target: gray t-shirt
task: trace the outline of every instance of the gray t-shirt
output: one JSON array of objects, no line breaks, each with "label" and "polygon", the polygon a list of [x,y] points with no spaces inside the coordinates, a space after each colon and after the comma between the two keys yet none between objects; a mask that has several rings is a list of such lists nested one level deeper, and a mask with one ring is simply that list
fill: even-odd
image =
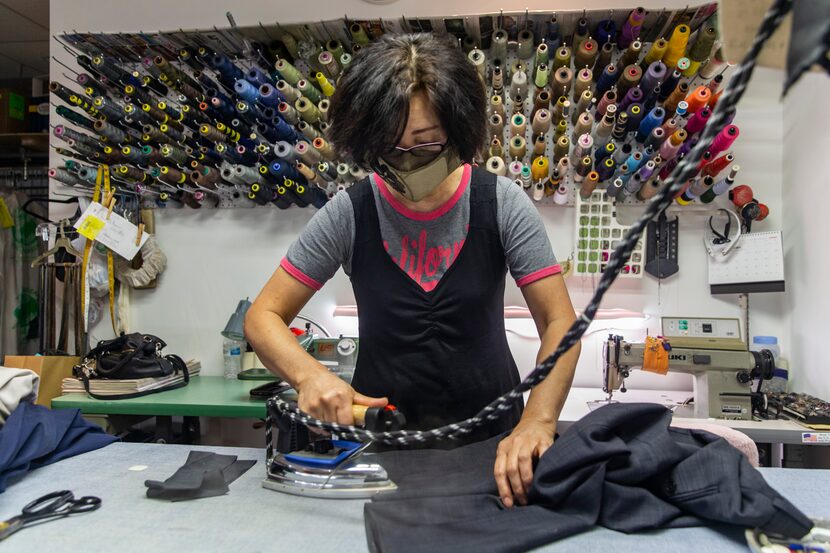
[{"label": "gray t-shirt", "polygon": [[[417,212],[410,210],[395,198],[377,174],[370,176],[384,246],[393,260],[426,291],[433,290],[463,247],[469,224],[471,167],[467,165],[458,188],[452,197],[439,207],[429,212]],[[342,267],[347,274],[351,274],[351,262],[355,233],[355,222],[353,206],[347,193],[341,192],[315,214],[289,249],[281,264],[284,270],[311,288],[318,290]],[[561,272],[538,212],[524,191],[508,178],[498,177],[496,190],[498,227],[509,271],[520,287],[547,276]]]}]

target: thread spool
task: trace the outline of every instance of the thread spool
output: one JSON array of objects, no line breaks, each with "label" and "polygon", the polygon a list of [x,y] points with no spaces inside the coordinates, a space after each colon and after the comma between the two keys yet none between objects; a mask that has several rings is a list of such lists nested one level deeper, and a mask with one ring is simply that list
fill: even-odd
[{"label": "thread spool", "polygon": [[713,26],[701,26],[698,30],[696,41],[689,50],[688,58],[694,62],[702,63],[710,56],[711,52],[718,35],[716,28]]},{"label": "thread spool", "polygon": [[554,81],[552,85],[555,91],[561,91],[562,95],[567,95],[571,87],[573,79],[573,71],[568,67],[561,67],[554,73]]},{"label": "thread spool", "polygon": [[524,164],[517,160],[510,163],[507,167],[507,176],[513,179],[521,179],[522,171],[524,167]]},{"label": "thread spool", "polygon": [[[334,87],[322,72],[319,71],[315,74],[315,78],[320,88],[325,96],[331,97],[334,93],[335,89]],[[314,103],[319,103],[320,100],[318,100]]]},{"label": "thread spool", "polygon": [[304,120],[302,120],[297,124],[297,128],[306,140],[310,142],[317,138],[319,134],[315,128],[310,124]]},{"label": "thread spool", "polygon": [[330,107],[330,102],[328,99],[324,99],[319,102],[317,107],[320,114],[321,119],[324,121],[328,121],[328,115]]},{"label": "thread spool", "polygon": [[623,189],[625,184],[622,178],[616,177],[612,182],[606,189],[606,195],[611,198],[617,198],[620,194]]},{"label": "thread spool", "polygon": [[609,156],[602,160],[602,161],[598,166],[596,171],[599,176],[599,182],[604,182],[613,177],[614,173],[616,169],[616,163],[613,158]]},{"label": "thread spool", "polygon": [[483,81],[485,79],[486,65],[486,58],[484,52],[476,48],[469,52],[468,59],[471,63],[476,69],[480,77]]},{"label": "thread spool", "polygon": [[567,205],[569,199],[569,195],[568,190],[566,186],[560,184],[553,196],[553,202],[557,205]]},{"label": "thread spool", "polygon": [[335,154],[333,150],[329,144],[321,137],[316,137],[312,143],[313,148],[318,151],[323,158],[329,161],[335,160]]},{"label": "thread spool", "polygon": [[626,143],[616,149],[613,156],[618,166],[620,166],[627,160],[631,153],[633,149],[632,144]]},{"label": "thread spool", "polygon": [[517,135],[524,136],[526,133],[526,118],[521,114],[517,114],[512,115],[510,122],[510,135],[513,136]]},{"label": "thread spool", "polygon": [[583,182],[585,178],[592,169],[593,165],[593,160],[588,154],[580,159],[579,163],[577,163],[575,169],[573,178],[574,182],[578,183]]},{"label": "thread spool", "polygon": [[682,75],[687,76],[686,74],[690,68],[691,64],[690,60],[685,57],[681,57],[676,64],[676,68]]},{"label": "thread spool", "polygon": [[560,67],[569,67],[571,58],[571,49],[566,46],[562,46],[556,50],[552,67],[553,71],[557,71]]},{"label": "thread spool", "polygon": [[724,68],[725,63],[722,51],[719,47],[714,55],[710,56],[709,61],[702,65],[699,71],[699,76],[704,79],[707,80],[711,79],[721,72]]},{"label": "thread spool", "polygon": [[493,113],[488,120],[489,134],[494,135],[498,137],[503,135],[504,124],[501,116],[497,113]]},{"label": "thread spool", "polygon": [[589,68],[584,68],[576,72],[576,77],[574,83],[574,96],[580,99],[583,93],[590,90],[590,89],[593,84],[593,72]]},{"label": "thread spool", "polygon": [[500,66],[495,66],[493,69],[491,79],[491,84],[493,88],[494,94],[499,95],[501,94],[503,89],[504,83],[504,72]]},{"label": "thread spool", "polygon": [[510,139],[508,148],[509,154],[511,159],[524,159],[526,152],[526,141],[524,137],[520,136],[514,136]]},{"label": "thread spool", "polygon": [[599,180],[599,173],[596,171],[590,171],[583,180],[581,184],[579,193],[581,198],[584,200],[588,199],[596,188],[598,184]]},{"label": "thread spool", "polygon": [[678,61],[683,55],[687,46],[690,33],[690,27],[685,24],[680,24],[675,27],[669,40],[667,48],[662,61],[669,67],[675,67]]},{"label": "thread spool", "polygon": [[322,51],[318,56],[318,61],[323,70],[322,72],[328,77],[330,77],[336,80],[340,76],[341,70],[338,61],[332,53],[328,51]]},{"label": "thread spool", "polygon": [[617,117],[612,132],[612,136],[614,140],[623,141],[626,139],[628,131],[627,132],[628,120],[628,114],[625,112],[621,112]]},{"label": "thread spool", "polygon": [[532,197],[534,201],[538,202],[542,200],[545,195],[545,184],[541,182],[537,182],[532,184],[533,191],[532,192]]},{"label": "thread spool", "polygon": [[492,157],[487,160],[485,166],[486,170],[491,173],[495,174],[499,176],[506,176],[506,169],[504,161],[501,157]]},{"label": "thread spool", "polygon": [[298,82],[302,79],[302,75],[294,66],[284,59],[278,59],[275,64],[275,69],[283,79],[292,86],[296,86]]},{"label": "thread spool", "polygon": [[322,98],[321,94],[315,86],[309,81],[305,79],[301,79],[296,85],[298,89],[302,94],[304,96],[314,104],[318,103]]},{"label": "thread spool", "polygon": [[675,131],[679,129],[678,120],[676,117],[672,117],[665,120],[662,127],[665,132],[667,137],[671,136]]},{"label": "thread spool", "polygon": [[642,48],[642,44],[640,40],[635,40],[625,49],[618,62],[621,66],[626,66],[630,64],[637,64]]},{"label": "thread spool", "polygon": [[593,126],[594,118],[587,112],[582,112],[579,116],[575,125],[574,126],[573,135],[578,138],[581,135],[586,133],[590,134],[592,130]]},{"label": "thread spool", "polygon": [[720,157],[706,164],[701,170],[701,175],[706,175],[714,177],[716,176],[734,161],[734,155],[730,153]]},{"label": "thread spool", "polygon": [[642,77],[642,70],[638,65],[630,64],[623,70],[617,83],[617,94],[621,96],[626,94],[630,88],[637,85]]},{"label": "thread spool", "polygon": [[643,118],[638,128],[636,139],[639,143],[643,143],[650,134],[653,129],[661,125],[665,117],[665,110],[661,107],[655,107]]},{"label": "thread spool", "polygon": [[539,156],[532,162],[531,167],[532,177],[533,181],[547,180],[549,173],[549,160],[543,156]]},{"label": "thread spool", "polygon": [[603,146],[597,149],[595,160],[595,164],[598,165],[602,162],[607,158],[613,156],[616,150],[616,145],[612,142],[608,142]]},{"label": "thread spool", "polygon": [[595,117],[596,120],[600,120],[605,114],[609,106],[615,104],[617,100],[617,95],[616,91],[612,89],[606,92],[600,100],[597,106]]},{"label": "thread spool", "polygon": [[496,60],[503,64],[506,62],[507,58],[508,34],[504,29],[496,29],[492,35],[491,48],[491,56],[495,65]]},{"label": "thread spool", "polygon": [[668,47],[668,41],[662,38],[660,38],[652,43],[651,47],[645,56],[642,63],[646,67],[647,67],[656,62],[662,61]]},{"label": "thread spool", "polygon": [[708,87],[701,85],[696,88],[692,93],[687,96],[685,100],[688,104],[687,111],[690,113],[695,113],[704,107],[709,103],[712,94],[710,89]]},{"label": "thread spool", "polygon": [[353,56],[349,53],[343,53],[338,59],[340,64],[344,71],[353,61]]},{"label": "thread spool", "polygon": [[663,105],[667,114],[673,114],[676,110],[678,103],[687,96],[689,89],[689,84],[685,81],[681,81],[674,90],[664,102]]},{"label": "thread spool", "polygon": [[734,125],[726,125],[716,136],[709,147],[709,150],[714,156],[728,149],[738,137],[740,133],[738,127]]},{"label": "thread spool", "polygon": [[301,119],[312,125],[318,123],[320,119],[320,113],[316,106],[307,98],[301,98],[295,102],[295,106],[294,106]]},{"label": "thread spool", "polygon": [[592,104],[594,96],[591,90],[586,90],[581,93],[578,99],[576,109],[572,111],[572,123],[576,124],[580,114],[584,112],[589,109]]},{"label": "thread spool", "polygon": [[349,28],[350,33],[352,38],[352,41],[362,46],[366,46],[369,42],[369,38],[364,28],[358,23],[352,23]]},{"label": "thread spool", "polygon": [[556,141],[554,145],[554,157],[556,160],[560,160],[568,155],[570,147],[570,139],[566,136],[560,136]]},{"label": "thread spool", "polygon": [[600,47],[598,55],[595,64],[595,68],[603,68],[607,66],[612,60],[612,58],[615,48],[614,49],[615,44],[611,42],[606,42]]},{"label": "thread spool", "polygon": [[711,115],[711,111],[707,106],[690,117],[686,125],[685,129],[690,136],[692,136],[700,132],[705,126]]},{"label": "thread spool", "polygon": [[503,155],[503,147],[500,139],[495,136],[491,140],[488,152],[490,156],[499,156],[499,157]]},{"label": "thread spool", "polygon": [[534,140],[533,149],[535,156],[544,155],[545,151],[546,151],[547,143],[545,134],[538,134]]},{"label": "thread spool", "polygon": [[[531,125],[533,134],[536,135],[541,134],[545,134],[549,131],[551,123],[551,113],[545,109],[539,109],[535,114]],[[516,116],[512,119],[515,120]]]},{"label": "thread spool", "polygon": [[567,130],[567,124],[566,120],[562,117],[557,124],[554,130],[554,139],[558,139],[560,136],[564,136]]},{"label": "thread spool", "polygon": [[659,150],[660,156],[667,161],[671,160],[678,152],[682,144],[688,136],[686,131],[683,129],[678,129],[664,141]]},{"label": "thread spool", "polygon": [[320,161],[316,166],[318,175],[328,182],[333,182],[337,179],[336,171],[329,162],[325,161]]},{"label": "thread spool", "polygon": [[596,40],[590,37],[580,43],[575,52],[574,57],[575,67],[593,67],[599,51],[599,46]]},{"label": "thread spool", "polygon": [[528,91],[527,74],[524,70],[514,71],[511,81],[511,97],[521,95],[521,91]]},{"label": "thread spool", "polygon": [[625,96],[620,102],[618,106],[620,110],[624,110],[630,105],[636,103],[643,103],[643,91],[640,86],[636,86],[629,89],[625,95]]},{"label": "thread spool", "polygon": [[606,65],[598,79],[596,84],[595,91],[596,96],[600,97],[614,85],[619,78],[620,67],[612,63]]},{"label": "thread spool", "polygon": [[536,69],[536,73],[534,79],[534,84],[539,88],[543,88],[547,86],[549,79],[549,66],[545,63],[541,63]]},{"label": "thread spool", "polygon": [[634,172],[638,170],[644,159],[642,152],[636,151],[631,153],[631,154],[624,164],[628,166],[629,171]]},{"label": "thread spool", "polygon": [[505,109],[502,100],[501,96],[495,95],[490,97],[490,110],[492,115],[494,113],[499,115],[503,120],[505,116]]},{"label": "thread spool", "polygon": [[543,42],[539,44],[536,50],[535,62],[537,69],[542,63],[547,64],[549,60],[550,51],[547,43],[543,41]]},{"label": "thread spool", "polygon": [[637,194],[637,196],[640,200],[645,201],[649,200],[656,195],[662,186],[662,181],[658,177],[654,176],[645,182],[642,186]]},{"label": "thread spool", "polygon": [[528,29],[523,29],[518,34],[518,43],[517,54],[520,59],[528,59],[533,55],[534,49],[534,33]]},{"label": "thread spool", "polygon": [[293,148],[295,153],[297,154],[302,161],[310,166],[315,166],[321,161],[322,157],[319,151],[312,148],[310,143],[301,140],[296,143]]},{"label": "thread spool", "polygon": [[644,90],[651,90],[666,79],[668,71],[666,65],[659,61],[657,61],[650,64],[647,69],[641,80],[640,85]]},{"label": "thread spool", "polygon": [[531,188],[532,184],[532,180],[530,167],[526,165],[522,165],[520,178],[521,178],[523,188],[527,190]]},{"label": "thread spool", "polygon": [[576,159],[581,159],[586,156],[590,156],[593,147],[594,141],[590,134],[585,133],[579,136],[576,142],[573,154]]},{"label": "thread spool", "polygon": [[626,48],[640,33],[641,28],[646,15],[645,8],[639,7],[631,11],[626,21],[621,29],[617,42],[619,48]]}]

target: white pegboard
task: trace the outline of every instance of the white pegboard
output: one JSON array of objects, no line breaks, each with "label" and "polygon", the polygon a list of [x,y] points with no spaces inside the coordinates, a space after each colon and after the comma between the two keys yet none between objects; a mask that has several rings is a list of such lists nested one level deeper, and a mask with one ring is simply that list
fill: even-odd
[{"label": "white pegboard", "polygon": [[[629,227],[618,222],[616,201],[611,198],[602,190],[595,190],[588,199],[584,200],[577,195],[575,206],[575,234],[573,269],[573,274],[581,276],[597,276],[603,272],[612,253],[629,228]],[[644,241],[642,237],[638,240],[629,260],[620,273],[619,278],[642,278],[645,259],[644,252]]]}]

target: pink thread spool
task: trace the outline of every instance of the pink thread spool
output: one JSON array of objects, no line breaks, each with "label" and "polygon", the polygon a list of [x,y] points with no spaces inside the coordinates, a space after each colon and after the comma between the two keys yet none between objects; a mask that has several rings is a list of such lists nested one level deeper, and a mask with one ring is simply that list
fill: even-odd
[{"label": "pink thread spool", "polygon": [[728,125],[717,134],[709,148],[713,155],[713,156],[731,147],[731,146],[738,137],[740,133],[738,127],[734,125]]}]

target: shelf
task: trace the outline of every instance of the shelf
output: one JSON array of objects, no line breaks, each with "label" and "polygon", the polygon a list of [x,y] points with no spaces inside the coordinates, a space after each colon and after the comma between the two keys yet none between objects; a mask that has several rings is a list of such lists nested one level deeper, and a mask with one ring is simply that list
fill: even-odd
[{"label": "shelf", "polygon": [[45,153],[48,152],[49,138],[49,133],[0,133],[0,152],[7,153],[17,153],[21,147],[29,151]]}]

